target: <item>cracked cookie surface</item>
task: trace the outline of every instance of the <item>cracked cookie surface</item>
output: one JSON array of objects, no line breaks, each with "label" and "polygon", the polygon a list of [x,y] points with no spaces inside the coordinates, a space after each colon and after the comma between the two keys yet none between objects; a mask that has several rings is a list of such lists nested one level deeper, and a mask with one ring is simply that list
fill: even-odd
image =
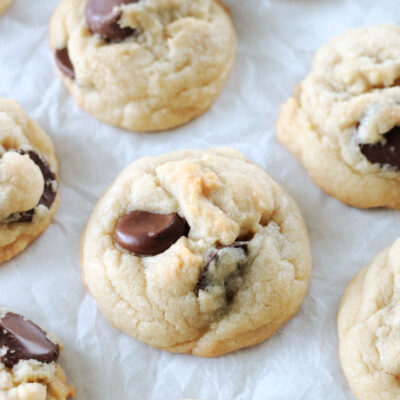
[{"label": "cracked cookie surface", "polygon": [[55,214],[59,203],[57,176],[56,175],[58,167],[54,148],[50,139],[36,123],[28,117],[21,107],[12,100],[0,99],[0,263],[6,261],[21,251],[47,228]]},{"label": "cracked cookie surface", "polygon": [[400,398],[400,346],[399,342],[400,326],[400,240],[397,240],[392,247],[384,250],[373,260],[369,266],[361,270],[352,280],[347,287],[340,306],[338,316],[338,327],[340,343],[340,355],[342,366],[348,382],[355,397],[361,400],[391,400]]},{"label": "cracked cookie surface", "polygon": [[315,55],[310,73],[297,87],[292,98],[282,107],[277,126],[277,138],[298,158],[308,171],[316,184],[329,194],[348,204],[362,208],[379,207],[400,208],[400,27],[383,25],[366,28],[353,29],[340,35],[322,47]]},{"label": "cracked cookie surface", "polygon": [[50,26],[50,40],[63,81],[81,107],[104,122],[134,131],[151,131],[169,129],[185,123],[200,115],[208,109],[219,94],[232,68],[236,50],[236,39],[234,29],[227,10],[217,0],[199,0],[195,1],[179,0],[110,0],[106,1],[86,0],[62,0],[52,18]]},{"label": "cracked cookie surface", "polygon": [[[102,311],[113,325],[130,335],[159,349],[210,357],[216,356],[261,342],[269,337],[295,314],[307,291],[311,270],[311,258],[307,231],[298,207],[288,194],[258,166],[233,149],[223,148],[208,150],[184,150],[138,160],[125,169],[103,195],[92,212],[81,241],[81,262],[84,281]],[[158,250],[153,252],[147,251],[150,245]]]}]

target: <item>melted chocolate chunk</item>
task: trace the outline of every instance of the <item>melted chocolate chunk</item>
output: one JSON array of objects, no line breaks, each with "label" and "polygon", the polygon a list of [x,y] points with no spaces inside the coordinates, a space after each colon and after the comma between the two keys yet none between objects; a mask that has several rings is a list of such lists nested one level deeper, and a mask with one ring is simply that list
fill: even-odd
[{"label": "melted chocolate chunk", "polygon": [[66,47],[62,49],[57,49],[55,55],[57,67],[67,76],[72,79],[75,79],[75,75],[74,68],[69,56],[68,48]]},{"label": "melted chocolate chunk", "polygon": [[122,28],[118,23],[122,15],[121,10],[114,10],[114,8],[125,4],[135,3],[140,0],[88,0],[86,7],[85,14],[88,25],[91,32],[98,34],[105,40],[110,41],[121,41],[135,33],[135,30],[129,27]]},{"label": "melted chocolate chunk", "polygon": [[123,248],[131,252],[141,255],[156,255],[165,251],[181,237],[188,236],[189,228],[185,220],[177,214],[156,214],[144,211],[133,211],[120,219],[117,223],[113,236],[114,240]]},{"label": "melted chocolate chunk", "polygon": [[[247,258],[248,252],[248,246],[246,242],[238,241],[229,246],[220,246],[213,250],[209,257],[208,261],[201,273],[198,281],[194,291],[197,297],[200,290],[206,290],[211,285],[215,284],[210,268],[214,262],[217,269],[218,268],[218,264],[221,260],[221,250],[228,249],[239,249],[243,251]],[[237,289],[234,286],[230,285],[230,280],[231,281],[238,277],[242,274],[242,265],[236,265],[237,269],[231,274],[225,277],[223,284],[225,289],[225,295],[227,303],[231,302]]]},{"label": "melted chocolate chunk", "polygon": [[391,130],[384,135],[385,140],[386,140],[385,144],[378,143],[376,144],[359,144],[360,150],[365,157],[372,163],[377,163],[381,165],[388,165],[397,170],[400,170],[400,126],[396,126]]},{"label": "melted chocolate chunk", "polygon": [[6,349],[5,354],[0,357],[0,361],[5,364],[6,367],[11,368],[21,360],[36,360],[45,363],[50,363],[57,360],[59,355],[59,346],[53,343],[47,338],[46,333],[41,330],[37,325],[17,314],[9,312],[7,312],[0,322],[0,350]]}]

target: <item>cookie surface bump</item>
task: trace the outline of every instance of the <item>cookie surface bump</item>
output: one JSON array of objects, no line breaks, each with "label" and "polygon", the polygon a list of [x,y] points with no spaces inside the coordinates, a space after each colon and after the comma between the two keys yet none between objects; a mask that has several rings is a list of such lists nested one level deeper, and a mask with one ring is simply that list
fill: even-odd
[{"label": "cookie surface bump", "polygon": [[[295,314],[307,291],[311,270],[311,258],[307,231],[297,206],[287,193],[258,166],[248,160],[236,150],[223,148],[210,150],[185,150],[138,160],[124,170],[99,200],[89,220],[81,242],[81,262],[84,281],[103,312],[113,325],[130,335],[157,348],[172,352],[189,353],[199,356],[213,357],[259,343],[269,337]],[[116,240],[115,233],[121,220],[128,223],[130,236],[144,238],[147,248],[123,248]],[[168,239],[162,247],[147,238],[160,236]],[[147,219],[155,215],[156,221]],[[149,251],[153,245],[155,252]]]}]

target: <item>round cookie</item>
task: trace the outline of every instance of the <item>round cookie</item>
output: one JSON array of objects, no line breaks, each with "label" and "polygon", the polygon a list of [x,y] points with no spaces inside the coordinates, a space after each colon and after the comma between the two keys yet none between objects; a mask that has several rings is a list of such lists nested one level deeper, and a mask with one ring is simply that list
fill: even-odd
[{"label": "round cookie", "polygon": [[0,15],[9,7],[14,0],[0,0]]},{"label": "round cookie", "polygon": [[308,171],[315,182],[327,193],[348,204],[361,208],[378,207],[400,208],[400,85],[400,28],[395,26],[377,26],[366,28],[354,29],[340,35],[322,47],[315,55],[310,73],[297,87],[292,98],[282,107],[277,126],[277,138],[298,158]]},{"label": "round cookie", "polygon": [[103,122],[136,131],[154,131],[172,128],[185,123],[205,112],[218,96],[228,77],[233,65],[236,49],[236,39],[234,29],[226,8],[217,0],[62,0],[52,18],[50,26],[50,41],[63,81],[81,107]]},{"label": "round cookie", "polygon": [[213,357],[264,341],[292,317],[300,306],[308,287],[311,270],[310,248],[307,231],[299,209],[290,196],[258,166],[233,149],[222,148],[209,150],[184,150],[138,160],[125,169],[103,195],[92,212],[81,241],[81,262],[84,281],[102,311],[112,324],[128,334],[159,349],[180,353],[191,353],[198,356]]},{"label": "round cookie", "polygon": [[27,319],[4,308],[0,308],[0,398],[6,400],[66,400],[75,396],[75,388],[66,384],[66,377],[64,371],[57,362],[62,345],[57,337]]},{"label": "round cookie", "polygon": [[12,100],[0,99],[0,263],[6,261],[21,251],[48,227],[57,210],[59,202],[57,175],[58,164],[51,140],[35,122],[29,118],[20,106]]},{"label": "round cookie", "polygon": [[340,306],[338,316],[338,327],[340,343],[340,356],[343,369],[354,396],[360,400],[391,400],[400,398],[400,339],[400,239],[391,247],[381,252],[368,267],[361,270],[348,285]]}]

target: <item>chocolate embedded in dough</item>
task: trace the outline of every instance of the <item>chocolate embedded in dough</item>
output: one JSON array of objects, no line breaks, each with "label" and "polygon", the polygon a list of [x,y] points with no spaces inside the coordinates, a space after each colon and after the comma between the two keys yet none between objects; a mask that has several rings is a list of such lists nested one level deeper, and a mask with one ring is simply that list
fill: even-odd
[{"label": "chocolate embedded in dough", "polygon": [[44,156],[40,155],[34,151],[30,151],[26,152],[23,150],[18,150],[19,154],[23,155],[27,154],[30,158],[40,169],[43,176],[44,182],[44,191],[39,201],[38,205],[43,205],[50,209],[55,200],[58,191],[54,189],[54,181],[56,181],[56,177],[55,173],[51,170],[50,166]]},{"label": "chocolate embedded in dough", "polygon": [[91,32],[98,34],[105,40],[110,41],[121,41],[135,33],[135,30],[129,27],[122,28],[118,23],[122,15],[121,10],[115,10],[116,7],[126,4],[135,3],[140,0],[88,0],[85,11],[87,23]]},{"label": "chocolate embedded in dough", "polygon": [[360,150],[365,157],[372,163],[377,163],[381,165],[388,165],[397,170],[400,170],[400,126],[396,126],[391,130],[383,135],[386,141],[385,144],[378,143],[376,144],[359,144]]},{"label": "chocolate embedded in dough", "polygon": [[62,49],[57,49],[55,53],[56,63],[59,69],[67,76],[72,79],[75,79],[75,73],[74,68],[69,56],[68,48],[66,47]]},{"label": "chocolate embedded in dough", "polygon": [[59,355],[59,346],[51,342],[47,337],[46,333],[34,323],[15,313],[7,312],[0,322],[0,349],[4,355],[0,356],[0,360],[6,367],[11,368],[21,360],[36,360],[45,363],[50,363],[57,360]]},{"label": "chocolate embedded in dough", "polygon": [[34,209],[29,210],[24,212],[19,212],[12,214],[7,218],[6,223],[21,222],[19,223],[26,222],[32,222],[34,213]]},{"label": "chocolate embedded in dough", "polygon": [[220,246],[213,250],[209,257],[208,261],[201,273],[194,291],[197,296],[201,290],[206,290],[211,285],[222,285],[224,286],[226,302],[229,303],[232,301],[234,295],[238,289],[235,285],[230,284],[242,275],[242,263],[238,263],[234,272],[225,277],[225,279],[221,282],[215,282],[213,275],[210,269],[212,263],[215,263],[215,266],[218,270],[218,263],[224,262],[223,257],[222,250],[227,250],[231,249],[235,251],[243,251],[242,255],[246,257],[248,256],[248,246],[246,242],[238,241],[229,246]]},{"label": "chocolate embedded in dough", "polygon": [[[47,161],[44,156],[40,155],[34,151],[26,151],[19,149],[18,153],[22,155],[28,155],[33,162],[39,167],[43,176],[44,182],[44,190],[42,195],[39,201],[38,205],[43,205],[50,209],[56,198],[57,192],[54,187],[54,183],[56,180],[56,175],[51,169]],[[34,209],[26,211],[14,213],[7,218],[6,223],[27,222],[32,222],[34,214]]]},{"label": "chocolate embedded in dough", "polygon": [[189,228],[185,220],[177,214],[157,214],[144,211],[132,211],[118,220],[113,236],[114,240],[124,249],[139,255],[156,255],[165,251],[181,237],[188,234]]}]

